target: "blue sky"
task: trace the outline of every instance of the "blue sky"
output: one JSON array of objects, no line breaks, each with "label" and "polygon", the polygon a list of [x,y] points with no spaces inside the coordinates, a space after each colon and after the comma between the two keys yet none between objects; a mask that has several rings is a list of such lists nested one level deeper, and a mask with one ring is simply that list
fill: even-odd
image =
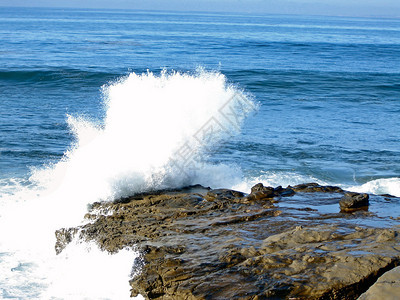
[{"label": "blue sky", "polygon": [[229,12],[263,13],[284,14],[305,14],[351,16],[373,16],[400,17],[400,0],[319,0],[229,0],[143,0],[33,0],[0,0],[0,6],[59,7],[98,8],[134,9],[157,10],[200,11]]}]

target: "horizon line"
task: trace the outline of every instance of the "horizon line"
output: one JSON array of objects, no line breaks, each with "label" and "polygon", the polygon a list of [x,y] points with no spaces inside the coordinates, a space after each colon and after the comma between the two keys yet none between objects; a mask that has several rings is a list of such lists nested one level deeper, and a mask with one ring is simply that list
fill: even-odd
[{"label": "horizon line", "polygon": [[100,10],[123,11],[153,12],[164,13],[177,13],[184,14],[182,13],[199,14],[216,14],[233,15],[254,16],[258,17],[263,16],[298,16],[321,17],[328,17],[351,18],[357,18],[366,19],[370,18],[375,19],[381,18],[388,19],[400,19],[400,15],[396,16],[384,15],[362,15],[358,16],[352,15],[327,14],[287,13],[277,13],[267,12],[261,13],[241,11],[214,11],[192,10],[184,10],[156,9],[127,8],[114,8],[100,7],[96,8],[92,7],[85,7],[51,6],[18,6],[2,5],[0,2],[0,7],[6,8],[37,9],[54,9],[87,10]]}]

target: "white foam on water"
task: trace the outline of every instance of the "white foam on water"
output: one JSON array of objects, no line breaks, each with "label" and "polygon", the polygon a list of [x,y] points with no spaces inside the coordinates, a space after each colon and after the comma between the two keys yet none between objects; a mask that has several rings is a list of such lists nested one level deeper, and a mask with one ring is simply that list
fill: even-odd
[{"label": "white foam on water", "polygon": [[[219,185],[225,184],[224,178],[214,165],[206,165],[202,159],[204,155],[224,139],[238,132],[240,124],[248,113],[255,108],[254,103],[242,91],[227,83],[225,76],[219,73],[200,71],[194,74],[170,73],[164,72],[159,76],[149,73],[138,75],[133,73],[117,82],[104,87],[105,108],[106,114],[102,127],[85,119],[69,116],[68,122],[76,138],[76,143],[58,164],[35,172],[31,180],[47,185],[45,190],[69,195],[68,203],[75,201],[83,205],[99,199],[109,200],[131,195],[132,193],[179,186],[206,181]],[[220,166],[225,174],[229,172],[226,166]],[[211,168],[214,172],[206,172],[207,168]]]},{"label": "white foam on water", "polygon": [[389,194],[400,198],[400,177],[394,177],[392,178],[388,178],[376,179],[365,183],[361,185],[348,186],[346,189],[352,191],[357,192],[377,194],[377,195],[382,194]]},{"label": "white foam on water", "polygon": [[271,171],[269,172],[262,172],[259,176],[248,177],[236,184],[229,186],[234,189],[248,193],[250,192],[252,186],[258,183],[262,183],[266,186],[270,186],[274,187],[279,186],[287,187],[289,185],[293,186],[299,184],[313,182],[323,185],[329,185],[338,186],[346,190],[355,192],[377,194],[375,195],[386,194],[392,195],[400,198],[400,177],[375,179],[363,184],[351,185],[325,181],[313,176],[305,175],[293,172],[277,172]]},{"label": "white foam on water", "polygon": [[0,187],[0,298],[59,299],[129,299],[129,279],[136,270],[133,265],[138,253],[131,249],[125,249],[114,255],[99,250],[97,246],[74,241],[59,255],[55,254],[55,230],[65,227],[74,227],[80,224],[89,204],[95,201],[109,201],[138,192],[168,188],[174,188],[197,183],[214,187],[230,186],[240,181],[241,174],[237,167],[207,164],[205,158],[221,141],[239,132],[242,121],[255,107],[250,97],[241,90],[227,82],[225,76],[217,72],[198,71],[192,74],[173,72],[132,74],[103,87],[105,118],[100,124],[78,116],[68,116],[68,123],[76,140],[58,163],[33,170],[27,184],[10,183]]}]

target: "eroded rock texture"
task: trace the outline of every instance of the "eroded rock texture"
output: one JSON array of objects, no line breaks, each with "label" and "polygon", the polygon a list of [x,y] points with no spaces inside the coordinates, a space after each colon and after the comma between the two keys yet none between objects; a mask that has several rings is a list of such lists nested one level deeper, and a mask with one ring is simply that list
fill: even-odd
[{"label": "eroded rock texture", "polygon": [[123,248],[137,246],[143,254],[142,261],[136,261],[134,266],[141,267],[141,273],[131,280],[132,296],[140,294],[149,299],[355,299],[375,282],[377,278],[400,263],[400,229],[397,215],[390,215],[390,209],[382,210],[385,206],[398,205],[399,199],[370,195],[370,211],[362,210],[349,213],[340,212],[339,202],[345,192],[338,187],[325,187],[314,184],[307,184],[285,188],[280,187],[274,188],[258,184],[252,188],[251,194],[225,189],[213,190],[199,186],[178,190],[138,195],[112,203],[95,203],[86,217],[92,222],[76,228],[62,229],[56,232],[57,239],[56,250],[60,253],[75,235],[85,241],[95,241],[103,250],[114,253]]},{"label": "eroded rock texture", "polygon": [[360,296],[359,300],[377,300],[381,299],[390,300],[398,300],[400,297],[400,267],[397,267],[389,271],[380,277],[375,284],[370,287],[367,292],[366,292]]}]

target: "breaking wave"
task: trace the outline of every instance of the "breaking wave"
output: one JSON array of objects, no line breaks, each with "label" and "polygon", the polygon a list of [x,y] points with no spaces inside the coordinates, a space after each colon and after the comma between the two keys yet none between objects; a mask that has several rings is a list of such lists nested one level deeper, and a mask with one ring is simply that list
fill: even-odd
[{"label": "breaking wave", "polygon": [[192,184],[210,185],[214,187],[229,186],[241,180],[241,171],[233,166],[206,163],[207,159],[222,141],[239,132],[242,121],[256,107],[250,96],[240,89],[228,83],[226,77],[219,73],[199,70],[193,74],[163,71],[159,76],[149,72],[141,74],[134,73],[103,86],[104,119],[100,122],[77,116],[68,116],[67,121],[75,140],[59,162],[32,170],[29,180],[4,180],[0,194],[0,288],[0,295],[4,298],[67,298],[80,296],[95,299],[118,299],[129,298],[129,277],[132,271],[132,265],[138,253],[130,248],[113,256],[99,250],[96,245],[89,245],[74,241],[59,255],[55,255],[55,230],[80,224],[89,204],[95,201],[107,201],[145,191],[179,187]]}]

